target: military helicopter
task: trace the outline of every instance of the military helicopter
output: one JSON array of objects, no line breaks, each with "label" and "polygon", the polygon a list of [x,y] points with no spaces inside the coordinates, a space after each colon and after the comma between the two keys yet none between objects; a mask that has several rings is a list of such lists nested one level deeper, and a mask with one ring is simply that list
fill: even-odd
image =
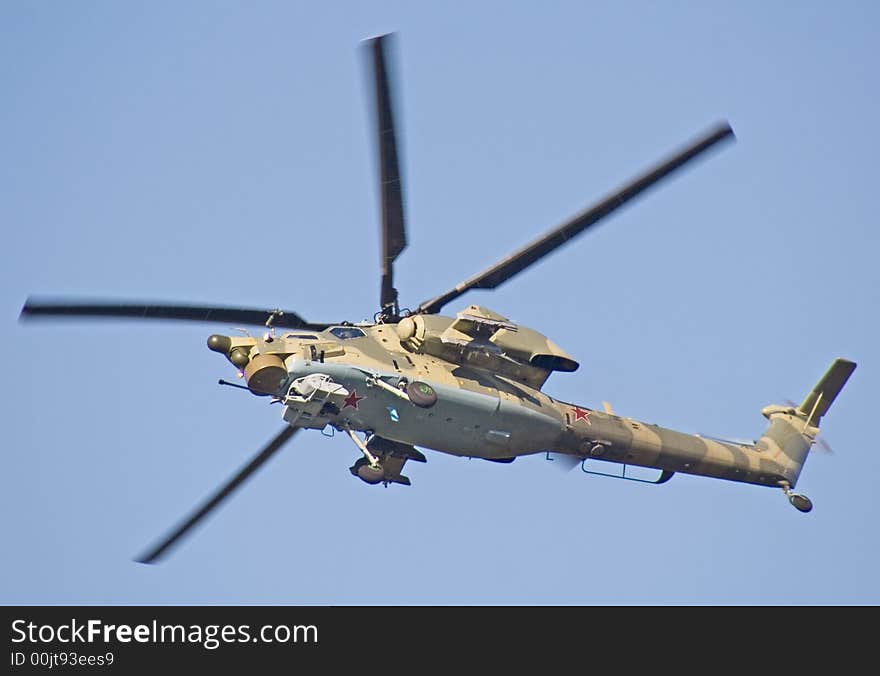
[{"label": "military helicopter", "polygon": [[394,263],[407,245],[403,191],[399,166],[391,87],[387,69],[390,34],[365,40],[365,51],[371,66],[380,185],[382,247],[379,309],[370,322],[314,323],[289,310],[29,298],[22,309],[21,318],[82,317],[159,319],[260,326],[261,336],[211,334],[207,348],[226,357],[245,384],[220,381],[281,404],[285,427],[247,464],[138,561],[154,563],[274,455],[301,429],[332,430],[348,435],[359,451],[350,473],[369,484],[411,485],[403,470],[408,461],[427,462],[419,447],[450,454],[506,463],[528,454],[553,453],[578,463],[589,473],[587,462],[606,461],[624,467],[633,466],[655,469],[660,475],[647,483],[664,484],[677,472],[780,488],[797,510],[809,513],[813,502],[793,491],[810,450],[817,439],[820,422],[856,367],[854,362],[837,358],[801,404],[769,405],[762,410],[770,425],[758,441],[744,442],[682,433],[618,415],[606,404],[602,410],[557,400],[541,390],[552,372],[574,372],[579,363],[546,336],[482,306],[470,305],[452,317],[439,314],[444,307],[472,289],[494,289],[598,223],[624,205],[735,134],[727,123],[720,123],[634,179],[511,255],[410,310],[400,308],[394,281]]}]

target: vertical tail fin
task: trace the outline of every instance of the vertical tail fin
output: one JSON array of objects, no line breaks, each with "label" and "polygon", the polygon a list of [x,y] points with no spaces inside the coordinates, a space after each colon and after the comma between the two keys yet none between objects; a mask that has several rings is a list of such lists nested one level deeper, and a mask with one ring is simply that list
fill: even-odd
[{"label": "vertical tail fin", "polygon": [[856,363],[843,359],[836,359],[800,405],[796,409],[789,406],[770,405],[764,408],[761,413],[770,420],[770,426],[757,444],[760,450],[770,453],[772,458],[781,466],[784,476],[793,489],[805,462],[810,449],[819,431],[819,423],[856,368]]},{"label": "vertical tail fin", "polygon": [[806,423],[819,427],[821,418],[828,410],[857,366],[854,362],[838,358],[829,368],[812,390],[798,407],[798,411],[806,416]]}]

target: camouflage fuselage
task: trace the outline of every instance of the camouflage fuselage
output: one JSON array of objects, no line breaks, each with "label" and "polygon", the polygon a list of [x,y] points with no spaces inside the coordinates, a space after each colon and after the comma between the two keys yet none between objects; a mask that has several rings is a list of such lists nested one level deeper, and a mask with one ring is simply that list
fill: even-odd
[{"label": "camouflage fuselage", "polygon": [[[515,373],[503,377],[489,370],[451,362],[405,348],[393,324],[334,329],[318,333],[302,332],[280,334],[272,339],[232,338],[233,348],[238,345],[252,350],[252,354],[279,356],[291,380],[315,374],[325,374],[354,395],[313,421],[287,411],[284,418],[296,426],[321,427],[328,425],[370,432],[387,439],[460,456],[501,459],[549,451],[613,462],[771,486],[786,478],[793,486],[797,475],[791,471],[792,462],[777,462],[781,451],[764,440],[756,445],[739,445],[691,435],[557,400],[521,380],[536,381],[534,368],[518,381]],[[402,379],[428,382],[437,392],[437,403],[430,408],[420,408],[371,383],[376,377],[391,385]],[[333,332],[356,334],[342,338]]]}]

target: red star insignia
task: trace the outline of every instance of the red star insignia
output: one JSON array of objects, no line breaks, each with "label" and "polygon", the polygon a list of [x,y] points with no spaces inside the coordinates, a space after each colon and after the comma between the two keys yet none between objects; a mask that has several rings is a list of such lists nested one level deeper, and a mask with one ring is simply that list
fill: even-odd
[{"label": "red star insignia", "polygon": [[583,409],[578,406],[574,406],[573,409],[575,418],[574,419],[575,423],[579,420],[584,420],[588,425],[592,424],[589,418],[590,412],[591,411]]},{"label": "red star insignia", "polygon": [[357,395],[356,390],[353,390],[349,396],[345,398],[343,404],[343,408],[351,407],[358,410],[358,402],[366,398],[366,397]]}]

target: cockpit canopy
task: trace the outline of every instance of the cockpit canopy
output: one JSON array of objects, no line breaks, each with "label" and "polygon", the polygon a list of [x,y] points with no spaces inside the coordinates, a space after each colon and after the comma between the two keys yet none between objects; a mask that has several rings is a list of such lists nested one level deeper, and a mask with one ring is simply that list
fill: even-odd
[{"label": "cockpit canopy", "polygon": [[344,326],[338,326],[329,329],[329,333],[342,340],[346,340],[356,338],[360,338],[366,335],[362,329],[356,327]]}]

